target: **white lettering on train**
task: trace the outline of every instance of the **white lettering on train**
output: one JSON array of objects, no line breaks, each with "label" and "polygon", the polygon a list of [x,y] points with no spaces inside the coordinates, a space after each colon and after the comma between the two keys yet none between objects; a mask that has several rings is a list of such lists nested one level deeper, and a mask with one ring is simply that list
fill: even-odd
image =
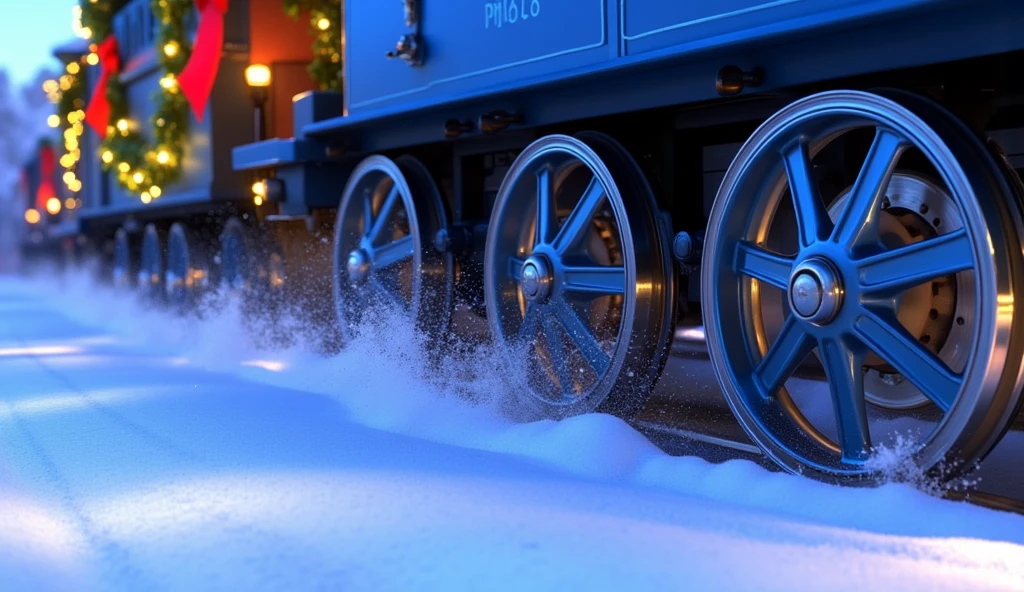
[{"label": "white lettering on train", "polygon": [[541,12],[541,0],[498,0],[484,2],[485,24],[485,29],[500,28],[527,21],[531,18],[538,18]]}]

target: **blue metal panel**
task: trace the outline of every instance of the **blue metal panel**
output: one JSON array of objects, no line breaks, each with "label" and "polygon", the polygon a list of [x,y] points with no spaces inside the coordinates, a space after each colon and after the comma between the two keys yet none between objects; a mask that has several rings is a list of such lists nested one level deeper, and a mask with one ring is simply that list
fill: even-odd
[{"label": "blue metal panel", "polygon": [[757,28],[768,26],[782,33],[832,25],[845,20],[862,19],[921,4],[937,4],[942,0],[878,0],[866,2],[862,0],[717,0],[713,2],[666,2],[662,0],[617,0],[620,4],[622,49],[624,54],[632,54],[675,45],[696,43],[723,35],[734,35]]},{"label": "blue metal panel", "polygon": [[384,54],[394,47],[397,39],[407,32],[401,3],[376,0],[348,0],[345,9],[347,106],[350,112],[417,97],[465,91],[509,80],[545,74],[609,59],[615,51],[615,44],[608,44],[610,27],[606,0],[421,0],[423,14],[419,30],[425,51],[423,66],[410,66],[400,59],[387,59]]}]

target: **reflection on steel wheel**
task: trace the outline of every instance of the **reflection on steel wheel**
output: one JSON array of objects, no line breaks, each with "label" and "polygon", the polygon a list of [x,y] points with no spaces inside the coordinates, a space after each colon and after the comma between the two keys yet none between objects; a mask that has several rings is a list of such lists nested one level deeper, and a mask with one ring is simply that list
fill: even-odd
[{"label": "reflection on steel wheel", "polygon": [[554,134],[534,142],[515,160],[500,188],[491,217],[485,254],[485,296],[491,332],[520,379],[522,396],[511,411],[521,418],[549,417],[558,418],[601,409],[627,417],[638,411],[662,369],[671,329],[673,299],[668,250],[664,233],[659,232],[653,193],[631,157],[612,139],[596,133],[573,138]]},{"label": "reflection on steel wheel", "polygon": [[[1020,219],[1018,199],[983,144],[949,114],[924,99],[894,92],[891,99],[867,93],[839,91],[819,94],[794,103],[766,121],[742,148],[723,180],[709,223],[702,270],[702,300],[709,352],[728,402],[750,436],[782,467],[831,480],[857,480],[873,476],[869,459],[874,448],[905,434],[916,442],[915,462],[924,469],[951,472],[977,462],[995,443],[1012,417],[1020,391],[1021,335],[1010,334],[1018,313],[1011,304],[1021,288]],[[858,134],[869,138],[859,174],[830,217],[815,172],[814,158],[823,151]],[[909,383],[927,404],[870,406],[865,377],[880,369]],[[921,191],[940,191],[949,220],[930,216],[915,235],[889,217],[901,216],[900,202]],[[824,370],[828,385],[809,385],[792,375],[813,351]],[[925,163],[940,185],[921,187],[919,177],[897,172],[909,162]],[[952,338],[960,350],[954,356],[941,353]],[[943,286],[953,291],[953,302],[943,302]]]},{"label": "reflection on steel wheel", "polygon": [[436,336],[446,330],[450,314],[453,276],[451,255],[437,252],[432,245],[435,234],[447,225],[447,215],[441,196],[428,171],[417,159],[406,156],[393,160],[375,154],[363,160],[352,173],[344,191],[336,217],[333,265],[334,298],[338,321],[343,337],[351,339],[371,308],[377,306],[406,313],[416,320],[418,328]]}]

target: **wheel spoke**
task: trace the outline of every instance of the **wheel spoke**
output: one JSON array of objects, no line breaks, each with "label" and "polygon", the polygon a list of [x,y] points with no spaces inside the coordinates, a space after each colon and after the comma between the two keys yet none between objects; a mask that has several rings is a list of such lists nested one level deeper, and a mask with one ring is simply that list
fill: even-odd
[{"label": "wheel spoke", "polygon": [[734,272],[754,278],[782,289],[787,289],[794,261],[789,258],[772,253],[746,242],[741,242],[737,245],[734,263]]},{"label": "wheel spoke", "polygon": [[527,308],[527,311],[522,319],[518,333],[518,339],[522,342],[531,342],[535,340],[537,330],[539,327],[540,312],[533,306]]},{"label": "wheel spoke", "polygon": [[377,277],[371,280],[372,291],[376,296],[379,304],[392,307],[396,307],[404,311],[407,307],[404,299],[384,285]]},{"label": "wheel spoke", "polygon": [[508,273],[509,277],[516,281],[520,281],[522,278],[522,271],[525,261],[515,257],[510,257],[508,263]]},{"label": "wheel spoke", "polygon": [[878,223],[882,200],[895,167],[906,145],[905,141],[893,132],[879,128],[846,204],[836,222],[832,237],[838,243],[852,248],[875,241],[878,237]]},{"label": "wheel spoke", "polygon": [[803,329],[799,322],[792,316],[788,316],[780,332],[757,367],[754,372],[763,389],[763,394],[767,397],[774,395],[778,389],[793,373],[797,367],[814,348],[816,343]]},{"label": "wheel spoke", "polygon": [[581,294],[588,294],[596,296],[609,295],[620,295],[625,293],[626,276],[624,267],[618,266],[589,266],[587,267],[570,267],[564,269],[564,283],[562,287],[563,291]]},{"label": "wheel spoke", "polygon": [[379,269],[383,269],[413,257],[414,251],[413,239],[411,235],[406,236],[382,246],[373,249],[373,263],[375,268]]},{"label": "wheel spoke", "polygon": [[550,167],[544,166],[537,174],[537,216],[535,234],[535,244],[549,244],[557,231],[558,224],[557,217],[557,206],[554,197]]},{"label": "wheel spoke", "polygon": [[790,146],[783,154],[783,158],[793,202],[801,246],[806,247],[820,240],[827,238],[832,229],[832,223],[821,199],[817,185],[812,175],[811,161],[806,142],[801,141]]},{"label": "wheel spoke", "polygon": [[864,355],[861,348],[851,348],[845,339],[829,339],[819,340],[819,351],[830,386],[843,461],[849,463],[862,463],[868,458],[871,448],[871,442],[863,384],[863,376],[862,367]]},{"label": "wheel spoke", "polygon": [[609,357],[602,349],[590,330],[571,306],[565,302],[560,302],[552,306],[556,316],[561,323],[566,333],[580,352],[587,363],[600,378],[608,367]]},{"label": "wheel spoke", "polygon": [[579,242],[588,228],[605,194],[604,189],[595,175],[591,180],[581,198],[557,233],[553,241],[555,249],[560,255],[564,253]]},{"label": "wheel spoke", "polygon": [[973,267],[972,249],[966,231],[961,229],[951,233],[872,256],[859,262],[859,275],[862,288],[866,292],[894,295],[930,280],[969,269]]},{"label": "wheel spoke", "polygon": [[561,336],[562,330],[560,323],[552,317],[548,316],[543,321],[543,334],[546,347],[553,367],[552,369],[557,377],[560,392],[564,394],[572,391],[572,382],[570,376]]},{"label": "wheel spoke", "polygon": [[954,372],[942,361],[928,350],[906,331],[896,318],[884,318],[865,308],[855,323],[855,328],[862,341],[872,350],[896,369],[898,373],[913,384],[944,412],[951,408],[959,392],[962,381],[962,376]]},{"label": "wheel spoke", "polygon": [[391,216],[392,211],[400,196],[398,185],[394,184],[384,201],[368,236],[372,244],[379,239]]}]

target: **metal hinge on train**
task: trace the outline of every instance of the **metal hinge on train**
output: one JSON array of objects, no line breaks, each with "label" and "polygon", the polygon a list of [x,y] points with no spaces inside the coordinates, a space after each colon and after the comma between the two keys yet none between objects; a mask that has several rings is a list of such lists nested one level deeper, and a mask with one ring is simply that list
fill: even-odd
[{"label": "metal hinge on train", "polygon": [[420,21],[419,14],[420,8],[418,0],[403,0],[405,26],[413,30],[401,36],[396,44],[395,49],[386,53],[386,57],[390,59],[401,58],[410,66],[421,66],[424,59],[424,49],[419,29]]}]

